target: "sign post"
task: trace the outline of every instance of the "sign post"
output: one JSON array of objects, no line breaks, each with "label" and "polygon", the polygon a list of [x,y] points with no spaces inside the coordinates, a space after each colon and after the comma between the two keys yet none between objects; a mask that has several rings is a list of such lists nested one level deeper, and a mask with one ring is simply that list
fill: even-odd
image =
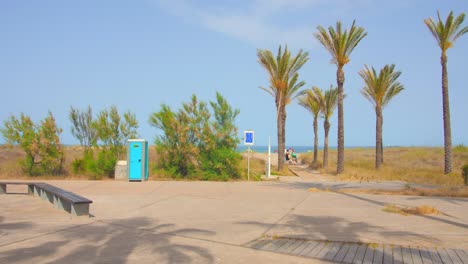
[{"label": "sign post", "polygon": [[252,130],[247,130],[245,131],[244,132],[244,145],[246,145],[248,149],[248,181],[250,181],[250,163],[251,151],[250,147],[254,145],[254,131]]},{"label": "sign post", "polygon": [[271,174],[271,140],[269,136],[268,154],[268,156],[267,173],[266,171],[267,175],[267,178],[270,178]]}]

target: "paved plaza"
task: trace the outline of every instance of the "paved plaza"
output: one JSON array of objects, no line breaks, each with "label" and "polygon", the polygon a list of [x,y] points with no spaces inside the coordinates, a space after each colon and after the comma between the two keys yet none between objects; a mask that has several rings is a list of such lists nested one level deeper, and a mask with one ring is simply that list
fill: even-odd
[{"label": "paved plaza", "polygon": [[[451,249],[447,253],[458,254],[459,263],[468,263],[463,257],[468,251],[468,199],[354,194],[330,192],[308,192],[309,187],[316,187],[318,183],[311,178],[289,177],[280,181],[254,182],[197,182],[175,181],[126,182],[118,181],[45,181],[51,184],[93,200],[90,209],[91,217],[72,217],[67,212],[55,209],[52,205],[36,197],[22,194],[0,195],[0,263],[317,263],[326,261],[326,252],[316,257],[292,253],[294,248],[288,251],[281,245],[296,246],[297,252],[301,243],[319,244],[332,249],[331,245],[347,245],[347,250],[364,246],[368,248],[380,248],[395,247],[412,249]],[[388,213],[382,210],[386,204],[405,206],[429,205],[441,210],[444,214],[419,216]],[[275,245],[279,250],[267,250]],[[23,192],[21,185],[16,192]]]}]

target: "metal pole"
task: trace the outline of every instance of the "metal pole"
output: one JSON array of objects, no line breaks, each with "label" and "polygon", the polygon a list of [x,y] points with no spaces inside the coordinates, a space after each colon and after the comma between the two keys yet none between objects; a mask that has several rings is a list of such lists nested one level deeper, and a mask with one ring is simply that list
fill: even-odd
[{"label": "metal pole", "polygon": [[269,137],[268,153],[268,162],[267,177],[269,178],[271,175],[271,137]]},{"label": "metal pole", "polygon": [[250,181],[250,145],[248,148],[248,181]]}]

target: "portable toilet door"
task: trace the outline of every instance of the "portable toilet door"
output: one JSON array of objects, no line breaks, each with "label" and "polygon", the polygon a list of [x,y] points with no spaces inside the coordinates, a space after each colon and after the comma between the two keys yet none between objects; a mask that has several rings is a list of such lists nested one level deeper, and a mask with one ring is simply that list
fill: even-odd
[{"label": "portable toilet door", "polygon": [[128,142],[128,177],[129,181],[143,181],[148,179],[148,142],[143,139],[129,139]]}]

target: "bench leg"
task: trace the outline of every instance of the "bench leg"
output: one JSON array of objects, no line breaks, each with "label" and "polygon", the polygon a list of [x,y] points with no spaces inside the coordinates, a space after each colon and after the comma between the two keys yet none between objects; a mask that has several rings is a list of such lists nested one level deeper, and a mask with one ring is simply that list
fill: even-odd
[{"label": "bench leg", "polygon": [[6,194],[7,193],[6,190],[6,184],[0,184],[0,194]]},{"label": "bench leg", "polygon": [[71,212],[72,216],[85,216],[89,215],[89,204],[87,203],[83,204],[72,204],[71,207]]},{"label": "bench leg", "polygon": [[33,195],[36,196],[40,196],[40,189],[38,187],[34,186],[33,187]]},{"label": "bench leg", "polygon": [[35,190],[34,185],[28,185],[28,195],[33,195],[34,193],[34,188]]}]

